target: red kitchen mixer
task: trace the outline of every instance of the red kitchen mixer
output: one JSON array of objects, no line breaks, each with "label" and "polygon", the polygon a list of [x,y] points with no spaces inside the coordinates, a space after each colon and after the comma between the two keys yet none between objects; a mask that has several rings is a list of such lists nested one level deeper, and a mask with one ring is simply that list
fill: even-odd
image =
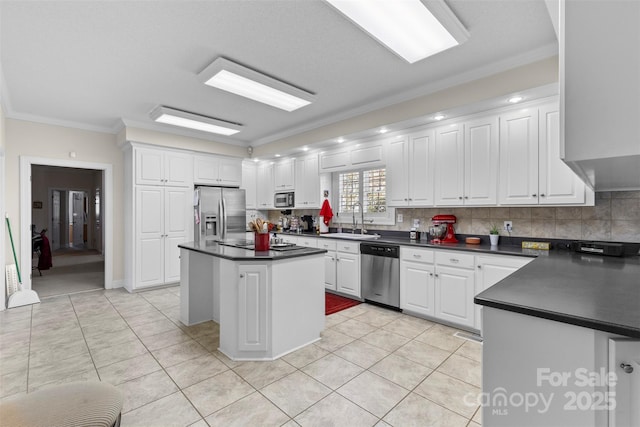
[{"label": "red kitchen mixer", "polygon": [[453,226],[456,222],[457,218],[453,215],[436,215],[432,217],[433,225],[429,231],[432,237],[431,243],[459,243],[455,236],[455,231]]}]

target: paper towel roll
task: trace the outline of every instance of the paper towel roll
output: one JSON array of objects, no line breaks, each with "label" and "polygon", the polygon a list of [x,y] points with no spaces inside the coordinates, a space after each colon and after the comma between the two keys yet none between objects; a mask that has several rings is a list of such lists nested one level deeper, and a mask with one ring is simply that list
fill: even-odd
[{"label": "paper towel roll", "polygon": [[319,218],[320,224],[320,233],[328,233],[329,231],[329,227],[326,225],[325,224],[324,220],[324,216],[320,216]]}]

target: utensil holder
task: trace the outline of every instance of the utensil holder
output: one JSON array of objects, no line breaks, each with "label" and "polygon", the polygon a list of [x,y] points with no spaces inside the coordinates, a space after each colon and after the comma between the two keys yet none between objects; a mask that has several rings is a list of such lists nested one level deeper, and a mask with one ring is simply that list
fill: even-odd
[{"label": "utensil holder", "polygon": [[254,240],[254,246],[256,251],[269,251],[270,247],[270,234],[268,233],[255,233]]}]

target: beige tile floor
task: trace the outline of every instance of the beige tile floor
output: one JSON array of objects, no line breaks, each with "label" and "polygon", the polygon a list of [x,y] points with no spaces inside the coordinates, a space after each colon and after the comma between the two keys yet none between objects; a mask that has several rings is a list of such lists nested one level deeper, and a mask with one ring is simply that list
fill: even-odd
[{"label": "beige tile floor", "polygon": [[123,426],[417,426],[480,426],[479,407],[465,404],[465,396],[479,394],[481,383],[481,344],[453,336],[455,329],[367,304],[363,304],[326,317],[326,328],[320,341],[272,362],[233,362],[217,351],[219,332],[218,324],[211,322],[187,328],[179,322],[179,287],[173,287],[132,294],[122,290],[99,291],[45,299],[39,304],[0,312],[0,399],[7,399],[60,383],[81,380],[101,380],[117,386],[124,394]]}]

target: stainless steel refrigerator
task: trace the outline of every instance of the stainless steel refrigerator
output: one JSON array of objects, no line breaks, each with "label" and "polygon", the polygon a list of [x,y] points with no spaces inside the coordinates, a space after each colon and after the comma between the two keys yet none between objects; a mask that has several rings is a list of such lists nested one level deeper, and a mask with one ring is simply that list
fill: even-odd
[{"label": "stainless steel refrigerator", "polygon": [[194,230],[195,234],[194,239],[195,243],[202,243],[206,241],[222,241],[245,240],[246,224],[246,202],[244,189],[196,186],[194,192]]}]

